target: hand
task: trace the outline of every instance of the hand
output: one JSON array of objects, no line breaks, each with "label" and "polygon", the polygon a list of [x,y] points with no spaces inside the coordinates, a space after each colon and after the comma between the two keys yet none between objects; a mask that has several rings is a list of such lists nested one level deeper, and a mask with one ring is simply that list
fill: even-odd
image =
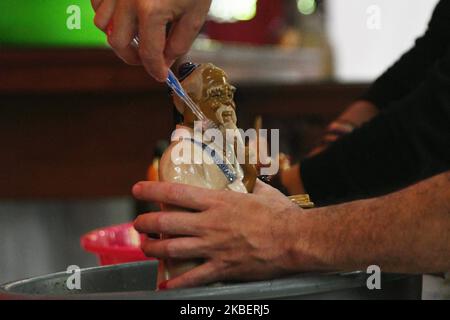
[{"label": "hand", "polygon": [[[187,52],[202,26],[209,10],[211,0],[162,0],[158,1],[146,0],[91,0],[92,6],[96,12],[95,21],[96,26],[107,33],[109,43],[116,53],[120,57],[127,63],[137,65],[143,64],[148,72],[157,80],[163,82],[167,77],[169,68],[177,58],[183,55]],[[132,45],[132,40],[137,34],[140,38],[140,47],[138,52]],[[166,40],[166,27],[169,22],[173,23],[168,37]]]},{"label": "hand", "polygon": [[350,121],[337,119],[330,124],[327,128],[325,134],[322,139],[321,144],[312,150],[308,155],[310,157],[314,156],[320,153],[333,143],[338,140],[342,137],[349,134],[355,130],[358,126],[351,122]]},{"label": "hand", "polygon": [[311,157],[320,153],[326,149],[331,144],[345,135],[351,133],[355,129],[374,118],[379,112],[377,107],[369,101],[359,100],[352,104],[340,115],[338,119],[332,122],[328,127],[322,141],[322,144],[313,149],[308,156]]},{"label": "hand", "polygon": [[361,126],[375,117],[379,112],[378,108],[372,103],[368,101],[362,100],[358,100],[351,104],[339,117],[339,119],[343,119],[348,122],[353,123],[357,127]]},{"label": "hand", "polygon": [[201,258],[206,259],[203,264],[168,282],[166,288],[190,287],[225,280],[254,280],[271,278],[296,271],[293,255],[293,248],[299,238],[299,230],[296,226],[295,220],[301,216],[303,211],[275,189],[258,180],[253,194],[243,194],[230,191],[209,190],[180,184],[141,182],[134,186],[133,191],[135,197],[142,200],[160,202],[197,210],[197,213],[177,212],[164,212],[145,214],[138,217],[135,222],[135,229],[142,233],[160,233],[184,236],[163,240],[146,240],[141,246],[147,256],[162,258],[182,259]]}]

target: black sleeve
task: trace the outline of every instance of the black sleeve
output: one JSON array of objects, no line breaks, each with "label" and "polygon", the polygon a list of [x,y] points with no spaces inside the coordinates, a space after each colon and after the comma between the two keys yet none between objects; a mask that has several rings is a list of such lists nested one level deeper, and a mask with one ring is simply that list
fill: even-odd
[{"label": "black sleeve", "polygon": [[371,102],[380,109],[386,108],[390,103],[400,99],[405,96],[419,86],[424,79],[429,68],[439,59],[444,55],[447,45],[450,41],[450,1],[446,0],[441,0],[434,11],[433,15],[425,35],[416,40],[415,46],[401,57],[398,61],[376,80],[361,98]]},{"label": "black sleeve", "polygon": [[450,46],[444,57],[435,63],[421,85],[406,97],[393,103],[370,122],[334,143],[324,152],[301,163],[301,174],[306,191],[311,195],[312,199],[320,204],[327,204],[344,200],[374,196],[394,191],[428,177],[450,169]]}]

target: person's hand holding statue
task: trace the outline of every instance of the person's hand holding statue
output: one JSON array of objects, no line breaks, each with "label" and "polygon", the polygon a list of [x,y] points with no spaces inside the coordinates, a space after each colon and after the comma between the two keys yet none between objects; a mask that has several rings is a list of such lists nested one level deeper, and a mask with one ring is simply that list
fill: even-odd
[{"label": "person's hand holding statue", "polygon": [[[199,258],[204,259],[204,263],[188,272],[168,281],[164,288],[191,287],[226,280],[253,280],[273,278],[298,271],[298,248],[301,244],[303,228],[299,223],[303,211],[277,190],[258,180],[253,195],[224,190],[209,190],[182,184],[143,182],[137,184],[133,189],[134,196],[141,200],[167,203],[181,207],[194,209],[197,213],[185,212],[163,212],[144,214],[138,217],[135,222],[135,229],[142,233],[161,233],[184,236],[169,239],[159,240],[147,239],[142,245],[143,252],[148,256],[166,259],[184,259]],[[304,257],[304,265],[311,267],[310,257]],[[308,236],[309,232],[303,235]]]}]

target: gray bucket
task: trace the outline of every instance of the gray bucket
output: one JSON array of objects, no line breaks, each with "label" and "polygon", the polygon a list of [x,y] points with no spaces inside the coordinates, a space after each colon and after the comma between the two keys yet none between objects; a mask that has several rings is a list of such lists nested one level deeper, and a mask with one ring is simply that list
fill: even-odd
[{"label": "gray bucket", "polygon": [[315,274],[309,273],[276,280],[245,283],[233,283],[217,286],[212,286],[175,290],[155,291],[157,270],[157,261],[147,261],[127,264],[81,269],[81,290],[69,290],[65,284],[70,274],[63,272],[19,281],[0,286],[0,297],[15,299],[142,299],[146,300],[169,299],[313,299],[421,299],[422,277],[418,276],[395,274],[383,274],[381,280],[381,290],[369,290],[366,283],[369,275],[359,272],[344,274]]}]

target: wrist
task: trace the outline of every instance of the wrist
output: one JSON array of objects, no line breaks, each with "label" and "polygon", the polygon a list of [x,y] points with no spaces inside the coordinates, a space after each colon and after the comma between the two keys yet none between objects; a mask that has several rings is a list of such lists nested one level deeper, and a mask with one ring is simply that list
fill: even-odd
[{"label": "wrist", "polygon": [[329,240],[330,233],[327,224],[328,219],[324,219],[320,209],[302,210],[301,214],[297,214],[288,227],[291,240],[292,239],[288,254],[291,262],[291,268],[297,272],[302,271],[332,271],[336,269],[333,258],[335,250],[334,246],[338,242]]}]

